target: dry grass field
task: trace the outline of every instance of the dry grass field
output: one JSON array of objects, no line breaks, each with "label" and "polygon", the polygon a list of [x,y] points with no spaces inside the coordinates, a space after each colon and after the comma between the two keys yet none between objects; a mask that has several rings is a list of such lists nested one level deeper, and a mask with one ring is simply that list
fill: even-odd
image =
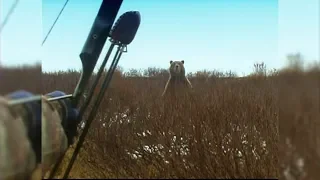
[{"label": "dry grass field", "polygon": [[[282,70],[267,76],[258,72],[254,75],[245,78],[221,77],[222,73],[215,73],[205,72],[193,74],[190,78],[195,90],[189,95],[174,101],[160,98],[168,76],[165,70],[151,68],[145,72],[133,71],[127,74],[120,71],[116,73],[100,107],[96,118],[91,127],[83,147],[70,175],[73,178],[251,178],[275,178],[291,180],[296,179],[318,179],[320,175],[320,74],[319,67],[315,67],[311,70],[305,71],[295,68]],[[72,71],[41,74],[41,66],[22,70],[16,69],[6,70],[0,68],[0,93],[4,94],[17,89],[24,89],[37,93],[48,92],[59,89],[71,94],[81,74]],[[70,151],[58,173],[60,178],[72,151]]]}]

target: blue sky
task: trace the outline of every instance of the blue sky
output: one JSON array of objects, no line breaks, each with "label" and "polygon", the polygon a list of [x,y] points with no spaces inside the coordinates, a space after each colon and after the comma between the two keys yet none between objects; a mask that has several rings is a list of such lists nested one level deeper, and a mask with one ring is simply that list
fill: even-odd
[{"label": "blue sky", "polygon": [[[135,10],[140,11],[142,19],[140,27],[134,41],[128,47],[128,52],[122,56],[119,65],[126,69],[133,68],[161,67],[167,68],[170,60],[184,60],[187,72],[206,69],[211,70],[215,69],[225,71],[229,70],[236,71],[239,75],[246,74],[252,71],[254,62],[265,62],[269,68],[278,68],[284,65],[286,54],[299,51],[309,60],[319,59],[319,0],[207,0],[187,1],[177,0],[173,1],[165,0],[158,1],[152,0],[124,0],[118,16],[127,11]],[[13,65],[28,63],[33,63],[37,60],[42,62],[43,71],[65,70],[70,68],[81,69],[79,55],[101,3],[101,0],[70,0],[67,6],[43,47],[41,49],[41,42],[66,0],[21,0],[10,21],[1,34],[0,59],[1,64]],[[1,6],[0,17],[2,22],[14,0],[1,0]],[[100,57],[98,64],[102,61],[109,44],[107,43]]]}]

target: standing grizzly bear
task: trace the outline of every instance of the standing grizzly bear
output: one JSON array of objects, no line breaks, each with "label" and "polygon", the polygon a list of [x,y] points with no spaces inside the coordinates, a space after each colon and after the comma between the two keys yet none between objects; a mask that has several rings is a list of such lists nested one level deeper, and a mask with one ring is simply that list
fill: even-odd
[{"label": "standing grizzly bear", "polygon": [[185,74],[184,60],[180,61],[172,61],[171,59],[170,63],[170,67],[169,70],[170,76],[167,82],[163,93],[162,96],[166,96],[168,95],[173,96],[171,95],[176,95],[180,94],[187,89],[191,89],[193,88],[192,85],[188,79]]}]

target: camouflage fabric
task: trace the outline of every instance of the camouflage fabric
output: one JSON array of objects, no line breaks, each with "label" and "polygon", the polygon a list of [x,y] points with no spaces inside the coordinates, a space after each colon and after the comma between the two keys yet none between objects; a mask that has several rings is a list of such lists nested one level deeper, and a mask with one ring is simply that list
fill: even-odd
[{"label": "camouflage fabric", "polygon": [[[33,149],[27,132],[28,132],[27,125],[29,120],[27,114],[27,108],[21,105],[13,106],[8,105],[8,100],[3,97],[0,97],[0,180],[17,180],[34,178],[33,172],[37,172],[39,175],[39,167],[42,168],[42,176],[48,170],[67,149],[67,138],[61,125],[62,109],[59,103],[53,103],[46,101],[46,97],[43,96],[42,103],[42,134],[41,132],[42,140],[42,161],[41,165],[37,165],[36,160],[36,155]],[[41,179],[39,176],[35,179]]]},{"label": "camouflage fabric", "polygon": [[15,106],[14,108],[8,105],[7,101],[4,97],[0,97],[0,180],[23,179],[28,179],[32,172],[36,166],[36,156],[29,140],[27,130],[24,121],[26,117],[26,110],[21,106]]},{"label": "camouflage fabric", "polygon": [[49,102],[45,100],[45,97],[43,97],[42,102],[42,168],[43,172],[48,171],[51,167],[68,148],[67,138],[64,132],[64,130],[61,124],[61,120],[63,116],[63,110],[61,106],[58,102]]}]

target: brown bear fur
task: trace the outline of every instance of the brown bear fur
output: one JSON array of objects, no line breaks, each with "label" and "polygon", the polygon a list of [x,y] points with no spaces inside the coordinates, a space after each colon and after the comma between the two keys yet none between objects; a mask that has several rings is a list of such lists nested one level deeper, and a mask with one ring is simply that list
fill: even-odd
[{"label": "brown bear fur", "polygon": [[172,61],[171,59],[170,64],[169,71],[170,75],[165,87],[164,91],[162,95],[163,96],[170,96],[174,95],[175,96],[182,93],[183,91],[184,93],[186,89],[191,89],[193,88],[192,85],[188,79],[185,74],[184,60],[180,61]]}]

